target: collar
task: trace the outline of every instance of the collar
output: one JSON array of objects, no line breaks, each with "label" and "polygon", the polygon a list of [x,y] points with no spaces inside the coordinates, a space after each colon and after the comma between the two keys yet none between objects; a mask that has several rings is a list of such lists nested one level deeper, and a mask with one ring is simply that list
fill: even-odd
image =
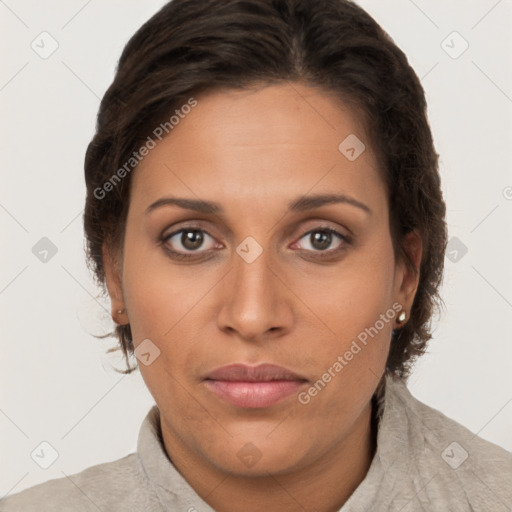
[{"label": "collar", "polygon": [[[407,454],[406,445],[419,440],[413,440],[409,437],[415,434],[407,430],[407,419],[403,404],[403,400],[411,396],[403,381],[389,375],[384,375],[373,397],[373,412],[378,425],[377,438],[377,449],[366,476],[339,512],[350,511],[355,504],[359,510],[362,504],[373,503],[376,491],[387,473],[388,485],[391,472],[386,472]],[[201,510],[201,512],[215,512],[194,490],[182,476],[172,463],[165,450],[160,427],[160,412],[156,405],[149,411],[140,428],[137,448],[141,471],[145,474],[158,497],[164,510],[171,512],[177,510]]]},{"label": "collar", "polygon": [[142,424],[139,434],[137,448],[141,469],[148,479],[157,495],[164,510],[171,512],[176,511],[199,510],[203,512],[215,512],[193,489],[174,466],[166,453],[161,432],[160,421],[160,412],[156,405],[149,411]]}]

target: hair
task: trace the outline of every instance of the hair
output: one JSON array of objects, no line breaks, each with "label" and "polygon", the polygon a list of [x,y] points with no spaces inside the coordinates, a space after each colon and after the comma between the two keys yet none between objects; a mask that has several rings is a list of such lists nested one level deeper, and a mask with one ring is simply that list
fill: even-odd
[{"label": "hair", "polygon": [[[105,292],[105,280],[102,246],[122,249],[130,194],[131,173],[125,167],[144,140],[178,108],[204,92],[233,89],[249,89],[259,85],[302,83],[334,95],[359,114],[378,162],[389,200],[390,230],[395,256],[403,258],[410,268],[415,269],[404,249],[404,236],[415,229],[421,237],[423,247],[417,292],[406,325],[393,330],[385,372],[407,379],[414,359],[425,352],[435,308],[443,303],[439,295],[447,236],[444,204],[438,169],[438,159],[427,118],[425,95],[421,83],[404,54],[371,16],[353,2],[346,0],[173,0],[165,5],[132,36],[121,54],[114,79],[101,101],[94,135],[85,154],[86,200],[84,222],[89,267]],[[130,325],[118,325],[115,331],[128,368],[124,373],[130,373],[129,357],[134,351]]]}]

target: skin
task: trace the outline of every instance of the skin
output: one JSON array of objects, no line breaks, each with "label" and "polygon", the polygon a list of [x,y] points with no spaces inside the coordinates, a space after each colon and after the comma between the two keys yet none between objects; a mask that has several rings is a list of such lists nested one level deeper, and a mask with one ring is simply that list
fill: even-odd
[{"label": "skin", "polygon": [[[175,466],[200,496],[218,511],[337,511],[365,477],[375,451],[374,432],[371,427],[371,398],[385,368],[392,330],[397,327],[396,316],[305,406],[294,395],[268,408],[244,409],[228,403],[207,389],[202,379],[208,372],[230,363],[275,363],[307,377],[303,391],[316,382],[359,335],[398,301],[409,316],[419,277],[394,256],[389,226],[388,201],[376,160],[358,117],[338,100],[322,91],[299,83],[262,87],[248,91],[216,91],[197,97],[198,105],[146,156],[134,173],[123,250],[104,246],[106,277],[115,322],[131,325],[135,347],[148,338],[161,352],[149,366],[138,364],[143,377],[160,410],[164,447]],[[287,212],[287,204],[299,196],[334,193],[349,196],[370,207],[371,213],[347,203],[328,204],[303,212]],[[200,213],[169,204],[146,211],[158,199],[171,196],[215,201],[225,209],[223,214]],[[355,134],[367,147],[355,161],[349,161],[337,148],[349,134]],[[184,245],[180,234],[162,243],[162,236],[191,226],[204,231],[203,246]],[[235,250],[247,236],[252,236],[264,251],[250,264]],[[350,238],[349,243],[334,236],[324,249],[308,235],[327,226]],[[404,245],[417,269],[421,260],[421,238],[413,231]],[[262,458],[248,468],[237,454],[250,442]],[[165,247],[194,256],[189,260],[172,260]],[[331,255],[321,260],[322,251]]]}]

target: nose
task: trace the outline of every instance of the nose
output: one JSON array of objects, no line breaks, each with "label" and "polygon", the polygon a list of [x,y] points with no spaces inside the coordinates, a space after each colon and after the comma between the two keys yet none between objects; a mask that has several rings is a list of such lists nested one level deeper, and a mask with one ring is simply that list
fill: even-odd
[{"label": "nose", "polygon": [[286,277],[269,251],[264,250],[254,261],[249,262],[237,253],[233,255],[233,267],[226,277],[223,284],[222,303],[218,317],[218,327],[225,332],[235,332],[244,340],[254,342],[262,342],[272,338],[279,337],[292,330],[294,319],[292,303],[293,295],[286,283]]}]

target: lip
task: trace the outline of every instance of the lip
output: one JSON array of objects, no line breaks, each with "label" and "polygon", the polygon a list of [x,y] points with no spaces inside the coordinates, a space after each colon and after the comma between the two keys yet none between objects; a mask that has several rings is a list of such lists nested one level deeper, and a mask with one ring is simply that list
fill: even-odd
[{"label": "lip", "polygon": [[243,364],[233,364],[216,369],[207,375],[204,382],[208,389],[233,405],[246,408],[262,408],[269,407],[296,393],[308,381],[305,377],[283,367],[272,364],[262,364],[255,366],[251,366]]}]

